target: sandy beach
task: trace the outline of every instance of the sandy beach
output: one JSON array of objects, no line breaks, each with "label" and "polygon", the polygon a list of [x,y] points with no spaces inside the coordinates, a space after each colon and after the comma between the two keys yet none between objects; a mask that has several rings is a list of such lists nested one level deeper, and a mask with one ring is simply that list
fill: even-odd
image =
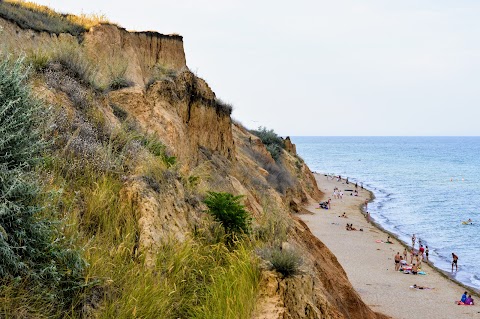
[{"label": "sandy beach", "polygon": [[[478,305],[470,306],[459,306],[455,304],[455,300],[459,300],[465,289],[457,284],[441,275],[423,261],[421,269],[427,275],[413,275],[395,271],[394,256],[397,252],[403,253],[404,248],[400,242],[392,238],[393,244],[378,243],[377,240],[386,241],[388,234],[379,229],[367,221],[361,209],[366,199],[370,199],[371,194],[367,191],[358,187],[359,196],[350,196],[351,191],[343,191],[347,189],[355,189],[355,185],[351,183],[347,185],[345,180],[330,179],[323,175],[315,174],[319,189],[325,194],[323,200],[331,199],[331,210],[317,209],[319,203],[313,203],[306,208],[312,214],[304,214],[300,216],[307,224],[315,236],[328,246],[345,270],[352,285],[368,306],[374,310],[395,318],[430,318],[434,319],[445,318],[480,318],[480,301],[477,296],[472,296]],[[344,192],[343,199],[334,199],[332,195],[335,186]],[[347,223],[352,223],[357,230],[361,228],[364,231],[347,231],[345,227]],[[415,285],[433,288],[426,290],[420,290],[409,287]],[[345,212],[348,218],[337,217]]]}]

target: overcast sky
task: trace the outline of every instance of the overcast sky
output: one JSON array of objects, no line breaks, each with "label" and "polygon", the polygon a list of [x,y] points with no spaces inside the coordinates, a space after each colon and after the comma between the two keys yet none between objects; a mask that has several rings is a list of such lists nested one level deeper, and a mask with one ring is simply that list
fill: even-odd
[{"label": "overcast sky", "polygon": [[207,81],[218,97],[234,105],[233,117],[249,128],[265,126],[283,135],[480,135],[480,0],[412,0],[394,1],[390,0],[270,1],[233,0],[105,1],[44,0],[35,2],[47,5],[61,12],[105,14],[110,20],[130,30],[153,30],[163,33],[177,33],[183,35],[188,67]]}]

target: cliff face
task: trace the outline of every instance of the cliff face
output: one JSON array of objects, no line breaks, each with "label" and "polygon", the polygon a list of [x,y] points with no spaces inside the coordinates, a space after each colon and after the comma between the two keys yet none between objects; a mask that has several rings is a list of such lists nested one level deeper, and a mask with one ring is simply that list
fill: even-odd
[{"label": "cliff face", "polygon": [[173,154],[186,163],[197,163],[200,148],[205,148],[216,152],[233,161],[234,145],[231,127],[231,118],[228,110],[223,110],[217,103],[215,95],[205,81],[197,77],[188,70],[184,70],[172,79],[163,79],[156,82],[147,88],[146,92],[142,90],[130,89],[115,91],[109,94],[111,102],[121,107],[137,119],[140,125],[148,132],[157,134],[169,147]]},{"label": "cliff face", "polygon": [[71,53],[71,51],[85,55],[91,64],[96,65],[95,74],[97,82],[107,82],[111,76],[116,76],[120,73],[127,75],[129,80],[136,86],[142,88],[155,77],[156,68],[164,68],[176,71],[186,67],[186,63],[182,37],[178,35],[165,35],[155,32],[130,32],[113,25],[97,25],[79,37],[64,33],[58,35],[29,29],[22,29],[17,25],[0,17],[0,37],[2,44],[10,51],[33,53],[37,55]]},{"label": "cliff face", "polygon": [[[112,133],[117,128],[130,125],[136,127],[162,141],[166,146],[168,156],[176,156],[180,173],[164,171],[161,185],[151,178],[156,172],[145,172],[144,167],[148,157],[131,164],[133,174],[123,177],[121,192],[122,201],[133,210],[138,218],[138,247],[151,261],[162,241],[172,237],[181,241],[188,237],[192,229],[201,226],[202,203],[192,190],[207,189],[245,195],[245,205],[256,219],[262,219],[266,211],[282,212],[281,218],[287,218],[289,243],[300,251],[306,260],[302,274],[286,280],[276,273],[265,271],[256,318],[383,318],[365,305],[350,284],[341,266],[328,249],[309,232],[308,227],[290,214],[301,211],[303,203],[319,198],[320,193],[316,186],[314,177],[304,162],[296,154],[295,147],[288,138],[280,160],[276,162],[259,139],[239,124],[232,123],[229,107],[218,101],[207,83],[190,72],[186,67],[182,38],[178,36],[166,36],[151,32],[131,33],[112,25],[98,25],[79,38],[64,34],[56,35],[23,29],[0,18],[2,42],[14,51],[57,50],[67,46],[80,51],[87,60],[98,66],[96,79],[106,81],[119,64],[123,73],[133,82],[133,86],[100,94],[87,94],[83,82],[64,76],[61,67],[55,64],[51,65],[36,85],[37,94],[52,104],[60,105],[66,117],[75,118],[78,123],[85,123],[83,104],[88,102],[106,121],[105,125]],[[65,149],[73,145],[78,136],[83,134],[81,124],[74,126]],[[155,74],[159,66],[175,71],[168,74]],[[184,178],[174,175],[182,173]],[[60,82],[58,73],[63,76]]]},{"label": "cliff face", "polygon": [[[83,43],[89,55],[98,64],[107,66],[111,63],[107,61],[120,61],[120,63],[125,63],[126,68],[125,72],[135,84],[143,87],[149,80],[156,65],[160,65],[170,69],[179,70],[186,67],[186,63],[182,37],[177,35],[165,35],[155,32],[130,32],[112,25],[99,25],[94,27],[88,32],[84,34]],[[108,67],[104,72],[108,74]]]}]

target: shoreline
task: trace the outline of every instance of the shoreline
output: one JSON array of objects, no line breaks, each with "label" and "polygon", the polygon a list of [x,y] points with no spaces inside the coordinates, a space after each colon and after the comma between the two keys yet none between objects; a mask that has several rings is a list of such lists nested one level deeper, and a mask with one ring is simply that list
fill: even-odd
[{"label": "shoreline", "polygon": [[[447,279],[460,286],[466,290],[478,299],[480,300],[480,289],[470,286],[454,278],[449,272],[439,268],[432,262],[428,262],[428,265],[435,271]],[[411,247],[408,243],[399,238],[399,235],[385,228],[372,217],[370,215],[370,223],[375,227],[397,241],[405,248],[409,251]],[[369,203],[373,202],[376,198],[375,193],[367,188],[362,188],[369,194],[370,194],[368,202]],[[366,217],[363,203],[358,206],[359,211]],[[313,172],[314,176],[319,176],[319,177],[327,175],[330,176],[332,175],[317,172]],[[347,182],[343,177],[340,181]],[[324,195],[328,198],[327,194]],[[416,250],[418,251],[418,247]],[[348,183],[352,184],[351,182]]]},{"label": "shoreline", "polygon": [[[342,199],[333,199],[330,195],[335,187],[351,189],[354,184],[345,185],[345,178],[340,181],[326,179],[325,174],[314,173],[318,188],[324,193],[322,200],[332,199],[332,206],[330,210],[316,209],[317,203],[304,207],[314,215],[301,215],[300,217],[310,228],[313,234],[323,242],[337,258],[346,272],[349,279],[355,289],[366,303],[374,310],[395,318],[409,318],[420,315],[427,318],[459,317],[468,318],[476,318],[479,311],[478,306],[454,306],[454,301],[459,299],[461,294],[466,290],[473,295],[476,302],[480,302],[479,293],[475,288],[466,285],[453,278],[446,272],[427,262],[422,262],[422,269],[427,275],[406,275],[400,272],[395,272],[393,265],[393,257],[396,252],[402,252],[405,247],[410,248],[408,244],[400,239],[396,234],[384,228],[370,216],[369,223],[363,210],[365,198],[370,204],[375,198],[375,194],[368,189],[359,187],[359,197],[351,196],[346,192]],[[353,223],[355,228],[363,228],[364,232],[354,231],[346,231],[344,226],[346,222]],[[435,288],[436,289],[419,291],[408,288],[414,284]],[[386,245],[377,241],[385,240],[389,235],[394,244]],[[349,219],[338,217],[345,211]],[[420,302],[423,306],[419,309],[415,309]]]},{"label": "shoreline", "polygon": [[[455,279],[449,272],[439,268],[432,262],[428,262],[428,265],[435,271],[442,276],[463,288],[473,295],[478,299],[480,298],[480,289],[470,286],[460,281]],[[399,235],[386,229],[372,217],[370,217],[370,223],[376,228],[390,236],[394,239],[398,241],[404,248],[410,249],[410,245],[401,239],[400,240]],[[366,189],[366,191],[371,194],[371,198],[368,203],[372,202],[375,198],[373,191]],[[363,205],[359,205],[359,209],[364,215]]]}]

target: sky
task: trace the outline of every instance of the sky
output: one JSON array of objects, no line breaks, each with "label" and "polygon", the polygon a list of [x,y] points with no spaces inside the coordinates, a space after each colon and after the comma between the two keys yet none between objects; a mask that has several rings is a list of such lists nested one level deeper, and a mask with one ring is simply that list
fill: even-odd
[{"label": "sky", "polygon": [[105,14],[110,21],[134,31],[152,30],[167,34],[176,33],[183,36],[188,68],[205,79],[219,98],[232,104],[234,108],[232,116],[248,128],[267,127],[284,136],[381,136],[480,135],[480,18],[480,0],[396,0],[316,0],[277,1],[269,0],[184,0],[154,1],[150,0],[108,1],[39,0],[35,1],[65,13]]}]

